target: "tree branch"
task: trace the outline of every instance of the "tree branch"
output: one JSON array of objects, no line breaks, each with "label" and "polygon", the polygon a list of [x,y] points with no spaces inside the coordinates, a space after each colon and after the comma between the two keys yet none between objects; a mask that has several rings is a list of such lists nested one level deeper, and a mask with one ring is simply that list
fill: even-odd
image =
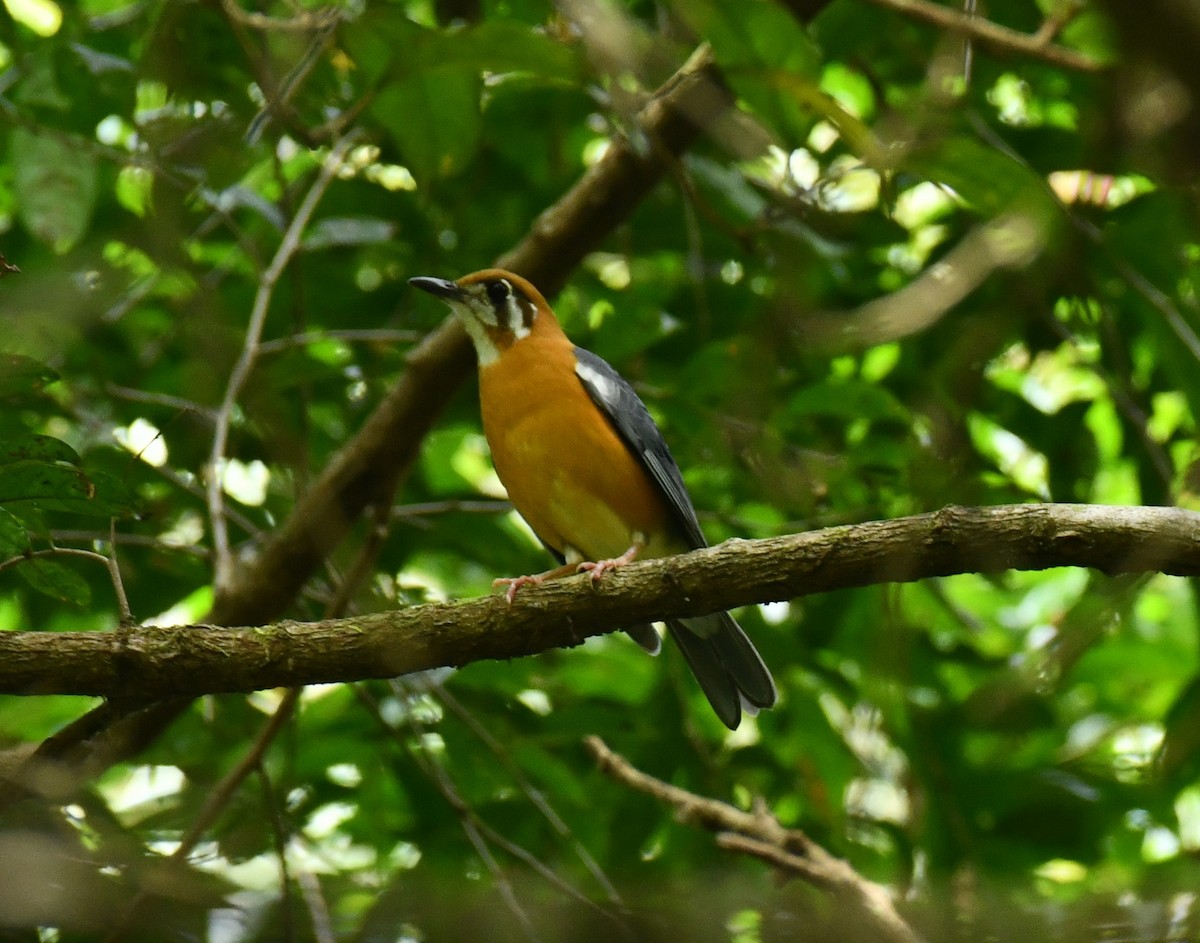
[{"label": "tree branch", "polygon": [[1106,68],[1105,64],[1074,50],[1050,42],[1054,32],[1043,29],[1033,34],[1026,34],[980,17],[971,15],[927,0],[869,0],[877,5],[933,24],[949,31],[971,37],[1001,52],[1011,52],[1042,60],[1061,67],[1095,73]]},{"label": "tree branch", "polygon": [[642,772],[609,748],[599,737],[589,736],[583,741],[603,773],[619,782],[675,808],[680,821],[718,832],[717,843],[723,848],[755,856],[832,894],[851,909],[855,923],[861,923],[861,937],[891,943],[919,943],[920,938],[896,912],[886,889],[862,877],[845,861],[835,857],[801,831],[786,828],[764,807],[747,812],[720,801],[697,795]]},{"label": "tree branch", "polygon": [[573,645],[623,625],[706,614],[717,610],[833,590],[975,572],[1085,565],[1110,575],[1153,571],[1179,575],[1200,575],[1200,514],[1175,508],[1033,504],[971,509],[952,507],[929,514],[754,541],[737,540],[672,558],[630,564],[611,573],[596,587],[584,576],[524,589],[509,606],[500,595],[312,623],[283,622],[251,628],[187,626],[76,633],[0,632],[0,692],[18,694],[75,694],[148,700],[393,676],[444,666],[462,666],[482,659],[506,659]]}]

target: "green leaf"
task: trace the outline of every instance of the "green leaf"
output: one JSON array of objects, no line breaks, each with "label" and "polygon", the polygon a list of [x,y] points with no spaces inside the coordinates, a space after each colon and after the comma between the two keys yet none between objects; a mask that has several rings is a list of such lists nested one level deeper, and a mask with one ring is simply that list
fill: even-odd
[{"label": "green leaf", "polygon": [[41,510],[60,511],[105,517],[125,517],[135,513],[135,503],[120,479],[106,472],[97,472],[90,476],[79,469],[49,462],[25,460],[0,465],[0,504],[29,501]]},{"label": "green leaf", "polygon": [[31,549],[28,533],[20,521],[7,511],[0,507],[0,561],[22,555]]},{"label": "green leaf", "polygon": [[1013,209],[1015,205],[1051,206],[1044,184],[1031,170],[1009,156],[968,137],[957,137],[939,142],[936,148],[913,153],[905,163],[907,169],[926,177],[932,181],[949,187],[971,207],[988,216]]},{"label": "green leaf", "polygon": [[0,439],[0,466],[22,461],[62,462],[78,466],[82,465],[82,460],[76,451],[66,443],[50,436],[37,435]]},{"label": "green leaf", "polygon": [[59,374],[48,366],[31,358],[14,354],[0,354],[0,399],[16,397],[31,393],[36,393],[59,378]]},{"label": "green leaf", "polygon": [[[715,56],[738,95],[778,134],[792,141],[792,147],[803,141],[814,118],[809,106],[817,93],[819,58],[815,46],[794,18],[781,5],[763,0],[747,0],[734,4],[716,0],[673,0],[670,7],[687,25],[693,33],[711,43]],[[788,86],[789,95],[780,95],[776,87],[782,84]],[[745,156],[755,153],[759,148],[752,148]],[[797,89],[807,90],[795,95]]]},{"label": "green leaf", "polygon": [[109,472],[89,467],[87,473],[94,487],[94,495],[89,504],[90,510],[80,512],[89,513],[112,517],[133,517],[141,513],[140,502],[125,478]]},{"label": "green leaf", "polygon": [[[420,44],[436,34],[431,30],[424,29],[406,18],[395,16],[392,11],[377,7],[345,26],[341,34],[341,44],[359,72],[368,83],[377,81],[387,74],[399,74]],[[397,56],[396,50],[404,50],[404,56]]]},{"label": "green leaf", "polygon": [[864,419],[872,421],[889,420],[906,421],[908,413],[904,407],[891,393],[881,386],[852,379],[841,381],[828,381],[811,385],[792,396],[788,404],[788,413],[794,416],[811,415],[825,415],[841,417],[847,420]]},{"label": "green leaf", "polygon": [[438,177],[449,176],[464,169],[478,146],[481,124],[479,107],[481,84],[478,75],[459,69],[435,69],[387,87],[381,91],[372,107],[375,114],[384,124],[400,150],[403,160],[418,181],[427,182]]},{"label": "green leaf", "polygon": [[440,62],[447,65],[457,63],[474,67],[482,72],[531,74],[566,81],[578,80],[582,71],[581,47],[570,47],[528,27],[511,21],[490,21],[481,24],[461,37],[449,37],[444,49],[439,50],[444,55],[430,65]]},{"label": "green leaf", "polygon": [[28,500],[42,502],[52,499],[89,500],[94,496],[94,486],[81,470],[50,462],[35,460],[13,461],[0,467],[0,503]]},{"label": "green leaf", "polygon": [[91,600],[91,590],[86,581],[70,567],[56,561],[42,558],[35,558],[24,562],[15,568],[32,588],[48,596],[83,607],[87,606]]},{"label": "green leaf", "polygon": [[675,0],[670,4],[673,10],[695,34],[710,42],[718,61],[724,66],[758,66],[782,68],[803,72],[813,72],[819,60],[814,45],[794,17],[780,5],[762,0],[746,0],[735,5],[717,0]]},{"label": "green leaf", "polygon": [[36,134],[22,127],[11,131],[10,152],[18,214],[23,224],[35,237],[51,246],[56,252],[63,253],[73,247],[85,234],[96,202],[98,184],[97,163],[94,155],[52,134]]},{"label": "green leaf", "polygon": [[519,73],[562,81],[578,81],[584,67],[581,47],[569,46],[525,25],[507,20],[488,21],[468,30],[447,32],[426,29],[382,9],[376,9],[345,28],[343,40],[347,51],[369,80],[377,80],[386,74],[395,78],[416,76],[439,67],[461,67],[477,75]]}]

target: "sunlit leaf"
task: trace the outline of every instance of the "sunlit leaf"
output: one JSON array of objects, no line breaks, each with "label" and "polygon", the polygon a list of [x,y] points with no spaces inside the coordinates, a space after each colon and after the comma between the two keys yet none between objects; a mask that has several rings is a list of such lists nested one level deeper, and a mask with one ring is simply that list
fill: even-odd
[{"label": "sunlit leaf", "polygon": [[399,148],[402,160],[411,169],[418,183],[461,172],[478,144],[480,130],[479,101],[481,85],[477,75],[461,69],[444,68],[431,70],[388,86],[380,92],[372,107]]}]

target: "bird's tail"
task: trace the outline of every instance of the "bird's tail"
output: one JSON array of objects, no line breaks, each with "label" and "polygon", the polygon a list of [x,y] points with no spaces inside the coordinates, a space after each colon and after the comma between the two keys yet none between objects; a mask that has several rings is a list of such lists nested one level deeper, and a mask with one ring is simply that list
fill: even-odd
[{"label": "bird's tail", "polygon": [[759,709],[772,707],[777,698],[777,690],[770,672],[757,651],[737,622],[725,611],[701,617],[669,622],[668,627],[708,700],[721,721],[732,730],[738,728],[743,707],[752,715]]},{"label": "bird's tail", "polygon": [[661,649],[661,640],[653,625],[649,623],[645,623],[632,626],[626,626],[624,630],[638,645],[651,655],[658,655]]}]

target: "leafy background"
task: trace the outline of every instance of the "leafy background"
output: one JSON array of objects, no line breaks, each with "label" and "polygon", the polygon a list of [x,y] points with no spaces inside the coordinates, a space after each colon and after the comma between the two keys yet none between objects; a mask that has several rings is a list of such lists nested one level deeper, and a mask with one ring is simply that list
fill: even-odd
[{"label": "leafy background", "polygon": [[[704,39],[738,99],[742,122],[711,129],[554,299],[568,333],[615,364],[637,386],[676,452],[710,538],[766,536],[938,508],[1040,500],[1195,505],[1199,380],[1194,65],[1144,44],[1195,29],[1184,13],[1150,2],[1133,30],[1120,3],[994,0],[990,20],[1051,41],[1031,55],[963,40],[879,2],[456,0],[360,3],[6,0],[0,50],[0,628],[48,631],[115,630],[123,614],[108,564],[111,548],[135,620],[200,621],[215,597],[212,442],[222,426],[220,506],[237,559],[249,559],[405,368],[407,353],[444,313],[405,285],[412,274],[455,276],[486,265],[517,242],[617,137],[639,142],[635,111]],[[819,893],[735,857],[597,773],[580,740],[596,732],[639,767],[683,787],[748,807],[753,797],[895,892],[907,917],[930,939],[1195,939],[1200,817],[1196,599],[1191,581],[1058,570],[877,587],[739,611],[783,691],[780,705],[729,735],[710,713],[674,650],[653,661],[623,639],[434,677],[306,689],[289,716],[281,691],[200,699],[138,756],[106,769],[72,794],[11,804],[0,823],[0,938],[18,940],[857,939]],[[455,394],[388,512],[358,526],[290,608],[296,619],[488,593],[493,577],[543,569],[544,553],[501,500],[469,385]],[[91,705],[75,697],[0,698],[1,772]],[[231,388],[257,303],[265,319],[246,382]],[[307,198],[319,199],[282,271],[271,265]]]}]

